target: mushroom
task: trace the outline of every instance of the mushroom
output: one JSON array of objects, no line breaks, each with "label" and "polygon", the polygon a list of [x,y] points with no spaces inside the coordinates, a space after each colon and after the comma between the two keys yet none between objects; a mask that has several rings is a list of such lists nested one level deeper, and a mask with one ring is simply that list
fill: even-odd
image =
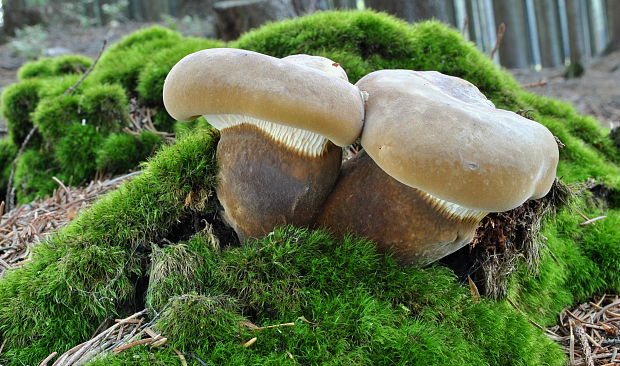
[{"label": "mushroom", "polygon": [[382,70],[367,75],[356,84],[362,92],[368,92],[365,120],[361,140],[364,151],[345,163],[340,178],[316,223],[338,234],[351,232],[371,238],[383,251],[394,251],[400,262],[425,264],[442,258],[470,242],[481,219],[489,212],[499,212],[513,209],[529,199],[540,198],[547,194],[554,180],[559,156],[557,144],[553,135],[542,125],[511,112],[498,109],[472,84],[464,80],[434,72],[419,72],[407,70]]},{"label": "mushroom", "polygon": [[280,59],[249,51],[234,49],[208,49],[188,55],[173,67],[165,80],[163,96],[166,109],[176,120],[191,120],[202,114],[221,134],[216,157],[219,166],[217,196],[224,209],[223,218],[236,232],[240,240],[250,237],[262,237],[280,225],[309,226],[314,222],[325,200],[335,184],[341,165],[342,146],[350,144],[360,136],[363,122],[363,101],[359,90],[347,80],[346,74],[337,63],[322,57],[298,55]]}]

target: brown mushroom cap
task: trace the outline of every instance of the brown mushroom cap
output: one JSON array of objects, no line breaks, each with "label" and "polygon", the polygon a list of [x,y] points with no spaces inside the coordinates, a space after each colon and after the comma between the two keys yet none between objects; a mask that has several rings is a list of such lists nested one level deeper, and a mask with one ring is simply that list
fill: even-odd
[{"label": "brown mushroom cap", "polygon": [[435,72],[420,72],[405,70],[382,70],[367,75],[356,84],[362,92],[367,92],[366,113],[361,143],[365,150],[382,169],[400,182],[467,209],[494,212],[506,211],[521,205],[524,201],[541,197],[547,194],[554,180],[559,156],[557,144],[549,130],[540,124],[508,111],[497,109],[469,82]]},{"label": "brown mushroom cap", "polygon": [[362,128],[364,111],[362,97],[358,89],[347,81],[322,71],[255,52],[236,49],[216,48],[200,51],[186,56],[173,67],[166,78],[164,85],[163,97],[165,106],[169,114],[177,120],[191,120],[201,115],[231,115],[237,120],[242,116],[306,130],[322,135],[338,145],[346,146],[358,138]]}]

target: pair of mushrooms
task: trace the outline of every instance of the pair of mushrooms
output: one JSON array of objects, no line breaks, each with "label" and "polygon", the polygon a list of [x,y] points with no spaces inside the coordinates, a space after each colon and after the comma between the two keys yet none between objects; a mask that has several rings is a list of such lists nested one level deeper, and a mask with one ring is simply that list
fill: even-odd
[{"label": "pair of mushrooms", "polygon": [[[265,236],[277,226],[286,224],[325,228],[336,234],[354,233],[374,240],[381,250],[394,251],[401,262],[429,263],[451,253],[470,242],[481,219],[488,213],[513,209],[529,199],[539,198],[547,194],[554,180],[558,159],[558,148],[554,137],[544,126],[513,113],[498,109],[470,82],[436,72],[419,72],[407,70],[386,70],[373,72],[352,85],[340,65],[324,57],[296,55],[280,59],[249,51],[234,49],[208,49],[186,56],[169,72],[164,85],[164,105],[172,117],[186,122],[202,115],[222,133],[217,149],[217,160],[220,167],[217,195],[224,209],[223,217],[242,239]],[[342,164],[342,148],[359,140],[365,150]]]}]

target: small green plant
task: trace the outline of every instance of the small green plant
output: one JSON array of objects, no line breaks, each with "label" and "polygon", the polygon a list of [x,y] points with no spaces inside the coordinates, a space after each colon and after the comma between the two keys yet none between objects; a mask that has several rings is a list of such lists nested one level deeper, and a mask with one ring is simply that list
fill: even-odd
[{"label": "small green plant", "polygon": [[21,57],[28,59],[35,59],[42,56],[47,46],[47,34],[41,25],[36,25],[32,26],[27,26],[17,29],[15,37],[9,42],[8,47],[10,49]]}]

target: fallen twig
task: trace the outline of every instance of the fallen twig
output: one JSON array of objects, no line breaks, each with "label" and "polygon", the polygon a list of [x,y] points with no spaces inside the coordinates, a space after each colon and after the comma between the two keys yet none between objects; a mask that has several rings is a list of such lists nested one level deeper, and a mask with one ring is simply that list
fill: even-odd
[{"label": "fallen twig", "polygon": [[540,82],[527,84],[521,85],[521,88],[525,88],[524,89],[528,88],[541,87],[546,86],[548,82],[545,80],[541,80]]},{"label": "fallen twig", "polygon": [[82,75],[80,79],[73,85],[67,89],[64,93],[64,95],[68,95],[74,93],[77,88],[84,80],[90,73],[98,62],[107,44],[107,39],[104,39],[102,45],[102,46],[96,58],[92,64],[90,66]]},{"label": "fallen twig", "polygon": [[463,21],[463,25],[461,30],[461,34],[464,36],[466,34],[469,21],[468,17],[466,16],[465,16]]},{"label": "fallen twig", "polygon": [[498,50],[505,33],[506,29],[505,23],[501,23],[498,28],[496,39],[496,41],[494,47],[490,53],[490,58],[493,59],[495,54]]}]

